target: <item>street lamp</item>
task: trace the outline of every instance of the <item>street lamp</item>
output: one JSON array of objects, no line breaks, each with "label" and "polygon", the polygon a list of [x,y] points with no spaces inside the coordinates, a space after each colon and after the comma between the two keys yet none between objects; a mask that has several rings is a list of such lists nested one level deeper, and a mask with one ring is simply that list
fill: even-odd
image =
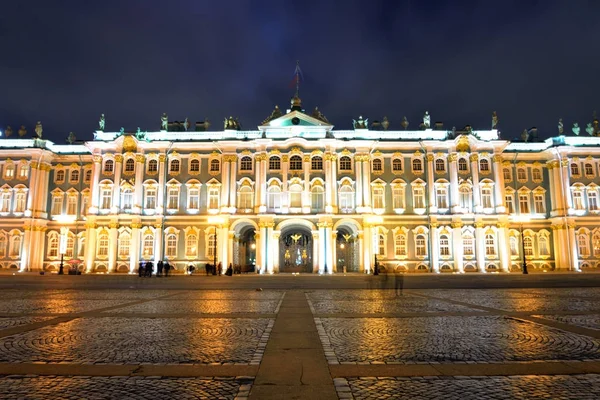
[{"label": "street lamp", "polygon": [[520,227],[520,231],[522,246],[523,258],[522,273],[524,274],[528,274],[526,256],[525,245],[524,241],[523,228],[523,224],[521,223]]}]

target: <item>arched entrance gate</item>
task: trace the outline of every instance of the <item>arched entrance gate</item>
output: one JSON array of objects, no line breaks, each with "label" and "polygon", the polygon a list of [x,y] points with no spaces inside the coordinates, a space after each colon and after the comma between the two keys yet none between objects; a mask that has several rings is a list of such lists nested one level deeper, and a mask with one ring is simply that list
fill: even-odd
[{"label": "arched entrance gate", "polygon": [[279,239],[279,271],[284,273],[288,272],[313,272],[313,240],[311,231],[307,228],[302,226],[291,226],[282,229]]}]

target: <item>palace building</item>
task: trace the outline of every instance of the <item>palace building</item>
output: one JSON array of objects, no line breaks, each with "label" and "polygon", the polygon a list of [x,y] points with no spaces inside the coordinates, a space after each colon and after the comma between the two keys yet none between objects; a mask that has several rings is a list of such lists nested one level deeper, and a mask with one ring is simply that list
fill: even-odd
[{"label": "palace building", "polygon": [[405,118],[396,128],[385,118],[380,122],[359,118],[350,130],[337,130],[319,110],[305,112],[297,95],[286,113],[277,108],[257,129],[243,131],[237,119],[226,118],[223,130],[211,130],[208,121],[194,124],[170,121],[164,114],[159,132],[105,132],[103,115],[93,141],[61,145],[41,138],[41,123],[33,139],[5,137],[0,142],[0,267],[29,271],[57,271],[62,260],[66,265],[78,265],[86,273],[132,273],[141,261],[167,260],[181,272],[188,266],[217,262],[263,273],[305,272],[310,273],[372,272],[376,263],[382,270],[425,273],[520,272],[525,264],[532,270],[580,270],[600,266],[599,190],[600,180],[600,138],[596,119],[586,135],[579,136],[579,128],[574,125],[573,134],[565,135],[560,122],[559,135],[542,141],[533,139],[535,131],[524,132],[524,141],[512,142],[499,138],[495,113],[489,130],[445,130],[440,122],[431,124],[428,112],[413,131]]}]

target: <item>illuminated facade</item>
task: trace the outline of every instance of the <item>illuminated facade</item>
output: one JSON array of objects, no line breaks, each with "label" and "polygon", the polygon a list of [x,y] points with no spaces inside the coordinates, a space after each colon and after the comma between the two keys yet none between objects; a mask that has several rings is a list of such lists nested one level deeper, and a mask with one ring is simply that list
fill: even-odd
[{"label": "illuminated facade", "polygon": [[539,142],[511,142],[499,139],[497,129],[446,131],[438,124],[429,125],[428,113],[418,130],[408,130],[406,120],[400,130],[390,130],[388,119],[370,124],[360,117],[353,130],[337,131],[319,111],[305,113],[296,97],[285,114],[276,108],[257,130],[243,131],[236,119],[227,119],[223,131],[207,131],[207,124],[197,124],[195,129],[176,123],[164,123],[162,131],[139,133],[96,131],[94,140],[83,144],[59,145],[40,139],[0,139],[0,266],[8,269],[57,271],[62,255],[66,264],[79,262],[85,272],[134,272],[139,262],[166,259],[181,272],[191,263],[200,266],[215,261],[249,270],[254,263],[260,273],[295,272],[329,273],[373,271],[375,259],[383,269],[413,272],[496,272],[521,271],[524,255],[530,269],[580,270],[600,265],[600,231],[598,227],[600,170],[600,137],[559,136]]}]

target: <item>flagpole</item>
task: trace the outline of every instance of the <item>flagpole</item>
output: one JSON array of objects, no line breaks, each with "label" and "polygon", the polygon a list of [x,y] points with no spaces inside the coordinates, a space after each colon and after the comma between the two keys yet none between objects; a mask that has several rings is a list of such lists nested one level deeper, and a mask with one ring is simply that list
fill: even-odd
[{"label": "flagpole", "polygon": [[299,60],[297,60],[297,64],[295,72],[296,76],[296,97],[299,97],[299,75],[300,69],[299,64]]}]

